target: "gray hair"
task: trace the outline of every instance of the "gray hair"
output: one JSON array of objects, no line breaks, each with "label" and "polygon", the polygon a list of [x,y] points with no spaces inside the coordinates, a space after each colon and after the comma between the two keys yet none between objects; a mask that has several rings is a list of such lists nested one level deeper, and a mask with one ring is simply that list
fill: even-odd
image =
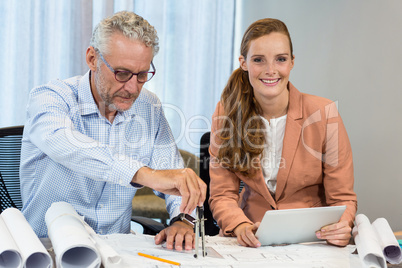
[{"label": "gray hair", "polygon": [[91,46],[99,50],[103,53],[107,54],[109,51],[108,43],[112,41],[111,37],[114,33],[119,32],[131,39],[141,41],[147,46],[152,48],[154,56],[159,52],[159,40],[155,28],[151,25],[142,17],[132,12],[124,11],[116,13],[110,17],[103,19],[94,29],[90,43]]}]

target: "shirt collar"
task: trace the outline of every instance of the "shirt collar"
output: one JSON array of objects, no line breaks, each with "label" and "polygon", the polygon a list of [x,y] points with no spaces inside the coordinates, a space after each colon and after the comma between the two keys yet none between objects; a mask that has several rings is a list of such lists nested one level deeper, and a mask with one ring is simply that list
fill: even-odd
[{"label": "shirt collar", "polygon": [[92,94],[90,84],[90,69],[85,75],[81,77],[78,88],[78,101],[81,115],[87,115],[91,114],[96,113],[99,111]]}]

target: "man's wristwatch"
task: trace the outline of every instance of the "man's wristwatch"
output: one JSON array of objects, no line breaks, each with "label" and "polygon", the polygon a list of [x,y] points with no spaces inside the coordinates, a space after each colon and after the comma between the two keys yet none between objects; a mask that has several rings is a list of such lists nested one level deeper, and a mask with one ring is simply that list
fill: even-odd
[{"label": "man's wristwatch", "polygon": [[174,222],[179,221],[181,221],[189,224],[194,227],[194,222],[195,220],[191,215],[183,213],[180,213],[179,215],[171,219],[170,224],[169,223],[170,227]]}]

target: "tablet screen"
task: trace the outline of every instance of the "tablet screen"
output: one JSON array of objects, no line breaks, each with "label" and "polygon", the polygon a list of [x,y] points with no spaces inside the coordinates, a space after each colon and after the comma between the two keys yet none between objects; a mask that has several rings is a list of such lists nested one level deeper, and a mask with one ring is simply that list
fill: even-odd
[{"label": "tablet screen", "polygon": [[287,244],[308,242],[321,241],[316,237],[315,232],[321,229],[323,226],[338,222],[345,210],[347,206],[329,206],[327,207],[320,207],[296,209],[270,210],[266,212],[256,233],[256,236],[262,245],[268,245]]}]

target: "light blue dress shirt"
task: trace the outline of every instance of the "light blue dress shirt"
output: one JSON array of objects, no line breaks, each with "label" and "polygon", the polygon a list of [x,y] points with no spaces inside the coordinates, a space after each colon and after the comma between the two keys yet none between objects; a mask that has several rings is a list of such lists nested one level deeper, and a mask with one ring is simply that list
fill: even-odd
[{"label": "light blue dress shirt", "polygon": [[[22,141],[20,174],[23,205],[22,212],[39,237],[47,237],[47,227],[44,220],[46,211],[53,202],[64,201],[72,204],[75,209],[98,234],[129,233],[132,208],[131,203],[137,189],[129,184],[140,167],[147,166],[154,169],[166,169],[183,168],[183,161],[178,150],[173,136],[162,109],[162,105],[156,95],[143,88],[139,96],[130,109],[123,112],[118,112],[112,124],[102,116],[92,96],[89,80],[89,71],[83,76],[79,76],[64,80],[54,80],[45,85],[34,88],[31,92],[27,110],[27,120]],[[166,201],[167,209],[171,217],[178,216],[181,197],[154,192]]]}]

